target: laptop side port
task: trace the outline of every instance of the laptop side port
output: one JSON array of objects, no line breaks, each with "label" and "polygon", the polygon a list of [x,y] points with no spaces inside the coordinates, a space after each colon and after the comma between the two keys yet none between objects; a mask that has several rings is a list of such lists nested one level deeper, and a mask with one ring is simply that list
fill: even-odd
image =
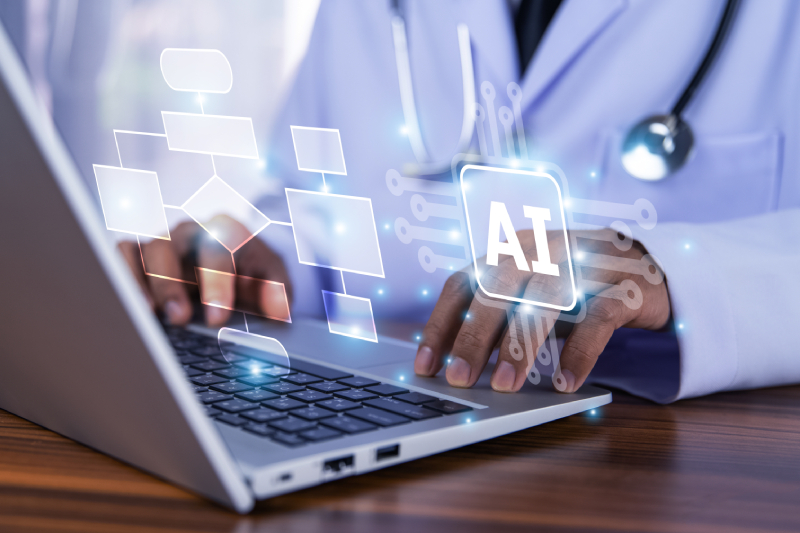
[{"label": "laptop side port", "polygon": [[400,453],[399,454],[400,447],[399,443],[394,445],[386,446],[376,449],[376,462],[384,461],[390,459],[399,457]]},{"label": "laptop side port", "polygon": [[328,460],[323,463],[323,474],[330,474],[334,475],[342,473],[353,468],[354,464],[354,455],[345,456]]}]

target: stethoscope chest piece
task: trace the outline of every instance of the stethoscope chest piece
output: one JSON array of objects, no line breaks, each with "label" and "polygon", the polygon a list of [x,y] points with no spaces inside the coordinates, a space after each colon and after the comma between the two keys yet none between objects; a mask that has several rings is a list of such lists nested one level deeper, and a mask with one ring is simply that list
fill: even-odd
[{"label": "stethoscope chest piece", "polygon": [[622,150],[622,163],[626,171],[632,176],[639,179],[649,181],[658,181],[675,172],[683,166],[692,155],[694,144],[694,136],[689,125],[678,116],[672,115],[657,115],[646,118],[634,126],[629,132],[623,143]]}]

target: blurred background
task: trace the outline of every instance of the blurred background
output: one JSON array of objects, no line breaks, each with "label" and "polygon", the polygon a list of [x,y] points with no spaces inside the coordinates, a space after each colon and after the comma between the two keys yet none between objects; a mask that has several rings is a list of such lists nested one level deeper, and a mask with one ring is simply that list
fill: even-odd
[{"label": "blurred background", "polygon": [[203,103],[206,113],[252,117],[262,163],[237,171],[230,185],[250,200],[279,189],[275,180],[269,177],[269,136],[275,115],[281,106],[308,44],[320,0],[69,0],[3,0],[0,4],[0,18],[29,71],[38,97],[50,113],[96,197],[92,163],[118,165],[120,156],[128,166],[159,171],[165,203],[179,203],[211,175],[203,168],[208,159],[168,152],[163,139],[118,134],[119,157],[113,134],[113,129],[163,133],[161,110],[200,112],[196,94],[170,90],[160,72],[159,58],[164,47],[221,49],[231,63],[234,83],[229,94],[207,95]]}]

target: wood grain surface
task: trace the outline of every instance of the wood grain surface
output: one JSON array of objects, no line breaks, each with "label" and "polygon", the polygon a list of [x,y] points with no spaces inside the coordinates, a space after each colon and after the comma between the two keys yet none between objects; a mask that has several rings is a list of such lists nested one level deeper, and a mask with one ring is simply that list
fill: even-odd
[{"label": "wood grain surface", "polygon": [[0,410],[0,531],[70,531],[91,532],[134,531],[193,532],[354,531],[358,532],[431,531],[680,531],[693,532],[800,531],[800,386],[722,394],[663,407],[616,392],[614,402],[595,413],[578,415],[479,444],[358,477],[349,478],[260,503],[252,515],[240,517],[112,459]]}]

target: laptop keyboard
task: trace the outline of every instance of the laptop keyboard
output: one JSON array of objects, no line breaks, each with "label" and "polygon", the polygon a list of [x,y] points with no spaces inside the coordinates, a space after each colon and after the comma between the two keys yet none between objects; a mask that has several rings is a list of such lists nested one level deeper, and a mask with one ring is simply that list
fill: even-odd
[{"label": "laptop keyboard", "polygon": [[468,406],[349,373],[302,361],[292,361],[292,369],[237,355],[222,356],[216,339],[197,334],[181,328],[168,327],[166,331],[187,376],[210,417],[223,423],[283,445],[292,447],[472,410]]}]

